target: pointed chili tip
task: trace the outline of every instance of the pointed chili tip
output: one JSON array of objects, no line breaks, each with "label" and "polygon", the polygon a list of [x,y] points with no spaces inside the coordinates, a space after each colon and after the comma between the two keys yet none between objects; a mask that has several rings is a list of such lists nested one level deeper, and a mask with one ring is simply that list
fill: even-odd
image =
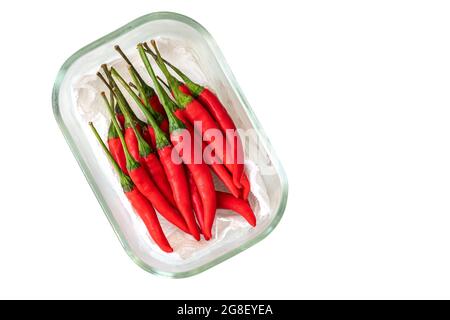
[{"label": "pointed chili tip", "polygon": [[206,239],[207,241],[211,239],[212,237],[211,232],[207,230],[204,232],[205,241]]},{"label": "pointed chili tip", "polygon": [[206,241],[212,240],[211,239],[211,237],[204,234],[204,237]]},{"label": "pointed chili tip", "polygon": [[172,253],[174,251],[172,247],[168,246],[161,246],[161,248],[164,252],[168,253]]}]

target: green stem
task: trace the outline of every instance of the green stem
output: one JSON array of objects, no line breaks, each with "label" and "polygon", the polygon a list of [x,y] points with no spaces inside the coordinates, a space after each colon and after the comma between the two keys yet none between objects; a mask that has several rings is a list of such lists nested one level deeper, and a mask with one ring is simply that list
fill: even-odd
[{"label": "green stem", "polygon": [[119,137],[118,136],[118,135],[115,129],[114,125],[112,121],[111,120],[109,125],[108,132],[108,140],[114,139]]},{"label": "green stem", "polygon": [[175,79],[170,73],[167,68],[162,59],[159,51],[154,40],[150,41],[156,52],[157,57],[156,61],[161,70],[165,76],[167,80],[171,90],[176,100],[180,106],[184,108],[185,107],[190,103],[191,103],[193,98],[190,96],[185,94],[179,89],[178,84],[178,80]]},{"label": "green stem", "polygon": [[[127,83],[113,67],[111,70],[113,76],[118,80],[131,96],[144,114],[148,122],[153,128],[155,135],[157,149],[160,149],[170,144],[164,133],[160,128],[159,124],[151,113],[149,109],[145,107],[141,100],[131,88]],[[133,70],[130,66],[129,70],[131,75],[132,75],[133,79],[135,85],[142,90],[142,88],[137,80],[136,76],[133,72]]]},{"label": "green stem", "polygon": [[[113,107],[114,105],[114,92],[113,94],[111,83],[108,82],[100,72],[97,72],[97,75],[101,80],[108,88],[110,93],[110,99],[111,101],[110,103]],[[122,114],[121,110],[118,107],[116,103],[116,105],[114,109],[114,111],[119,114]]]},{"label": "green stem", "polygon": [[[110,90],[111,90],[116,87],[117,88],[118,88],[117,84],[113,78],[110,71],[107,66],[108,65],[104,64],[101,66],[105,73],[109,81],[110,85]],[[120,90],[119,90],[118,94],[122,97],[125,102],[125,107],[128,112],[133,120],[138,121],[138,119],[137,117],[132,110],[125,98]]]},{"label": "green stem", "polygon": [[120,181],[122,188],[124,192],[129,192],[133,190],[134,189],[134,185],[132,181],[121,169],[117,163],[114,159],[110,152],[101,138],[98,132],[92,122],[89,122],[89,126],[90,126],[97,140],[100,144],[104,152],[112,165],[113,165],[114,169],[119,176]]},{"label": "green stem", "polygon": [[155,88],[159,97],[163,107],[165,110],[168,117],[169,123],[169,128],[170,132],[172,132],[181,129],[185,129],[185,125],[173,114],[173,111],[177,109],[177,107],[173,101],[172,101],[167,93],[158,81],[153,69],[147,57],[142,45],[138,45],[139,53],[150,76],[155,86]]},{"label": "green stem", "polygon": [[[113,68],[111,68],[111,72],[113,75],[122,85],[128,92],[132,97],[137,96],[135,92],[132,90],[130,86],[117,71]],[[158,124],[160,124],[163,119],[162,115],[158,113],[149,105],[149,101],[146,99],[142,99],[141,102],[151,114],[153,118],[155,118]],[[141,85],[139,82],[138,77],[135,82],[135,86],[140,94],[140,95],[144,94],[145,90]],[[131,66],[128,68],[132,68]]]},{"label": "green stem", "polygon": [[[125,119],[125,127],[131,127],[137,139],[138,143],[139,152],[140,156],[145,157],[147,157],[153,151],[150,145],[146,142],[141,133],[139,130],[137,130],[136,126],[138,122],[137,121],[132,119],[131,114],[126,110],[125,105],[126,101],[118,94],[117,93],[118,98],[117,99],[119,108],[121,109]],[[113,92],[121,91],[117,88],[113,88]]]},{"label": "green stem", "polygon": [[170,87],[169,86],[161,77],[157,76],[157,80],[162,84],[163,84],[166,89],[170,90]]},{"label": "green stem", "polygon": [[[119,124],[116,118],[112,107],[109,103],[104,92],[102,92],[101,95],[104,101],[116,131],[118,135],[125,153],[126,161],[126,165],[128,170],[132,170],[139,167],[140,165],[132,156],[127,148],[125,140]],[[115,88],[112,90],[115,91]],[[117,94],[116,97],[117,99]]]},{"label": "green stem", "polygon": [[145,95],[141,98],[144,100],[146,96],[148,100],[149,99],[156,94],[155,93],[155,92],[152,87],[151,87],[145,83],[145,82],[139,74],[134,66],[118,45],[113,46],[115,49],[121,56],[126,62],[127,64],[133,68],[133,70],[136,74],[140,83],[144,88],[145,90]]},{"label": "green stem", "polygon": [[[167,65],[184,81],[186,85],[194,96],[198,97],[204,89],[204,87],[194,82],[188,77],[179,69],[165,59],[161,60]],[[157,55],[151,50],[147,44],[145,44],[146,51],[152,55],[152,57],[156,59]]]}]

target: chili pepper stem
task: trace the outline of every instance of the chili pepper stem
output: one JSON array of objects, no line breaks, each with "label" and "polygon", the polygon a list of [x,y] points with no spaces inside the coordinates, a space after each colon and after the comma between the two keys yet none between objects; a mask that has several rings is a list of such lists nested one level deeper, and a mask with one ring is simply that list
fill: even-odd
[{"label": "chili pepper stem", "polygon": [[[110,86],[109,84],[108,88],[112,91],[112,89],[116,87],[118,88],[117,84],[114,80],[111,74],[111,73],[106,64],[102,64],[101,68],[102,68],[106,75],[109,81]],[[131,116],[133,120],[138,121],[138,119],[136,115],[134,113],[120,90],[119,90],[118,94],[122,97],[125,102],[125,104],[124,106]]]},{"label": "chili pepper stem", "polygon": [[166,89],[170,90],[170,87],[169,86],[161,77],[157,76],[157,80],[164,85]]},{"label": "chili pepper stem", "polygon": [[128,170],[131,170],[140,166],[140,165],[131,155],[126,145],[123,133],[122,132],[119,124],[116,118],[115,117],[114,112],[106,97],[105,92],[101,92],[101,95],[107,107],[108,112],[110,115],[115,128],[123,147],[126,159],[127,167]]},{"label": "chili pepper stem", "polygon": [[153,89],[149,86],[146,83],[139,74],[134,66],[129,59],[118,45],[113,46],[115,49],[133,70],[135,72],[139,82],[144,89],[145,95],[141,97],[144,100],[151,98],[155,93]]},{"label": "chili pepper stem", "polygon": [[177,80],[171,75],[163,61],[155,41],[151,39],[151,43],[154,48],[156,52],[156,61],[161,70],[165,76],[168,82],[170,88],[176,100],[180,105],[181,107],[185,107],[187,105],[192,101],[192,97],[183,93],[179,88],[178,85],[178,80]]},{"label": "chili pepper stem", "polygon": [[[128,123],[133,131],[136,137],[138,144],[139,154],[141,157],[145,157],[149,155],[153,151],[151,147],[145,140],[140,132],[136,127],[137,123],[131,117],[127,110],[123,110],[121,109],[126,109],[122,106],[124,106],[124,102],[119,97],[118,99],[118,104],[123,113],[125,118],[125,123]],[[120,90],[114,87],[113,92]]]},{"label": "chili pepper stem", "polygon": [[[148,108],[146,108],[142,102],[127,83],[113,67],[111,70],[113,76],[118,79],[118,80],[131,96],[144,114],[147,120],[153,128],[155,133],[156,141],[157,148],[159,149],[169,144],[169,142],[164,133],[159,127],[159,125],[151,113]],[[138,88],[142,88],[136,80],[135,84]],[[136,75],[132,72],[131,72],[134,76]],[[133,70],[130,67],[129,70]]]},{"label": "chili pepper stem", "polygon": [[119,176],[120,181],[123,191],[126,192],[132,191],[134,187],[134,185],[130,178],[126,175],[124,173],[119,166],[112,156],[110,152],[101,138],[98,132],[92,122],[89,122],[88,124],[93,132],[97,140],[101,146],[108,159],[113,166],[115,171]]},{"label": "chili pepper stem", "polygon": [[112,90],[111,84],[104,78],[104,76],[99,72],[97,72],[97,75],[101,80],[108,88],[111,92]]},{"label": "chili pepper stem", "polygon": [[172,113],[176,108],[173,101],[170,98],[157,79],[153,69],[146,55],[142,45],[138,45],[139,53],[150,76],[155,86],[155,88],[161,100],[163,107],[166,112],[169,122],[169,127],[170,133],[177,130],[186,128],[184,124]]},{"label": "chili pepper stem", "polygon": [[[162,116],[150,107],[148,99],[140,99],[139,98],[129,85],[117,71],[113,68],[111,68],[111,72],[115,78],[119,81],[126,90],[133,98],[138,104],[139,105],[143,105],[146,107],[148,114],[149,112],[154,119],[155,119],[158,124],[159,125],[163,119],[162,120]],[[138,79],[137,77],[137,73],[134,72],[134,68],[131,66],[128,67],[132,70],[133,70],[133,74],[132,76],[136,77],[134,86],[138,89],[140,95],[144,95],[145,97],[145,91],[144,87],[140,84]],[[138,100],[134,99],[134,97],[138,97]],[[139,99],[139,103],[138,102]]]},{"label": "chili pepper stem", "polygon": [[[182,71],[165,59],[162,59],[163,63],[164,63],[170,67],[185,83],[189,88],[192,94],[196,97],[198,97],[204,89],[204,87],[196,83],[195,83],[188,77]],[[147,52],[152,55],[152,57],[156,60],[157,56],[149,47],[146,43],[144,45],[146,49]],[[152,44],[153,46],[153,41]]]}]

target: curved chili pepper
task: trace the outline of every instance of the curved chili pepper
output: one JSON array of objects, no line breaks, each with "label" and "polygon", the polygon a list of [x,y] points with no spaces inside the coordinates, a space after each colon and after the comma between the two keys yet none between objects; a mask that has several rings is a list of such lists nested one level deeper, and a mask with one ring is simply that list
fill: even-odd
[{"label": "curved chili pepper", "polygon": [[[224,184],[227,189],[237,198],[241,197],[240,196],[240,191],[235,185],[232,177],[227,169],[220,162],[220,161],[215,158],[211,155],[207,153],[203,156],[205,156],[205,162],[209,164],[212,170],[216,175]],[[186,118],[185,114],[179,108],[174,111],[175,115],[183,122],[186,127],[191,133],[194,132],[193,127]],[[165,86],[170,90],[167,84],[159,77],[157,77],[160,83],[161,83]],[[206,143],[202,141],[202,150],[206,149]]]},{"label": "curved chili pepper", "polygon": [[256,218],[248,202],[234,197],[230,194],[222,192],[217,191],[217,208],[231,210],[239,214],[246,219],[249,224],[254,227],[256,226]]},{"label": "curved chili pepper", "polygon": [[245,200],[247,200],[250,192],[251,191],[250,187],[250,183],[246,174],[244,173],[241,179],[242,189],[242,198]]},{"label": "curved chili pepper", "polygon": [[162,115],[164,115],[164,110],[153,88],[146,83],[139,74],[134,66],[129,59],[118,45],[115,45],[114,48],[125,61],[128,65],[132,67],[134,72],[135,72],[141,85],[144,89],[145,96],[143,98],[140,94],[141,101],[144,101],[145,97],[146,98],[148,102],[153,109],[153,110]]},{"label": "curved chili pepper", "polygon": [[[124,107],[131,116],[132,120],[140,124],[142,128],[147,127],[147,130],[143,130],[144,139],[151,145],[155,148],[155,135],[152,128],[147,126],[140,120],[137,117],[134,113],[120,90],[119,89],[118,93],[124,103]],[[101,74],[97,72],[97,74],[102,80],[111,92],[113,88],[118,88],[117,84],[112,77],[110,72],[105,64],[104,64],[101,66],[108,78],[109,82],[107,82]],[[148,110],[162,127],[167,129],[165,132],[168,132],[167,127],[168,129],[167,119],[165,119],[163,115],[154,111],[148,104],[146,99],[145,101],[145,105]],[[118,119],[122,126],[124,126],[124,117],[120,111],[121,116]]]},{"label": "curved chili pepper", "polygon": [[125,155],[118,135],[116,131],[112,122],[110,122],[107,141],[109,150],[111,152],[112,156],[119,166],[122,171],[127,174],[126,163]]},{"label": "curved chili pepper", "polygon": [[[217,97],[208,89],[200,86],[193,82],[177,68],[165,60],[162,60],[168,65],[183,79],[190,85],[189,87],[176,79],[172,76],[172,80],[182,93],[192,95],[190,88],[194,92],[200,92],[199,96],[204,95],[205,99],[209,99],[215,107],[216,111],[209,110],[216,119],[220,118],[224,124],[221,129],[226,131],[226,127],[235,131],[236,129],[232,120],[223,106],[222,111],[219,104],[221,104]],[[234,137],[235,141],[232,145],[234,145],[234,159],[239,160],[234,163],[234,168],[230,168],[228,167],[233,174],[233,184],[238,187],[242,188],[242,196],[244,200],[247,200],[250,192],[250,184],[247,176],[244,170],[242,144],[236,130]],[[238,193],[231,186],[229,182],[227,173],[221,170],[221,173],[225,179],[220,178],[227,186],[230,191],[236,197],[238,197]],[[156,60],[159,56],[153,52],[147,45],[146,47],[146,52],[150,53]],[[170,89],[170,87],[161,78],[160,81]],[[237,183],[236,179],[240,179],[240,183]],[[205,101],[200,100],[206,105]],[[227,139],[230,137],[226,134]]]},{"label": "curved chili pepper", "polygon": [[[232,164],[233,168],[230,170],[233,175],[233,182],[239,189],[241,186],[241,179],[244,173],[244,153],[242,143],[235,125],[231,117],[226,109],[215,94],[207,88],[195,83],[177,68],[167,61],[161,58],[160,62],[165,63],[171,67],[183,80],[184,84],[175,79],[174,83],[176,83],[179,90],[186,95],[191,95],[200,101],[203,106],[207,109],[219,126],[226,139],[229,146],[232,147]],[[156,46],[153,41],[152,44],[157,52],[156,57],[160,57]],[[147,47],[147,52],[151,52],[152,56],[155,58],[155,54]],[[186,107],[186,112],[195,112],[193,111],[189,111]],[[221,158],[227,162],[225,156]]]},{"label": "curved chili pepper", "polygon": [[[134,71],[139,82],[143,88],[143,92],[139,94],[141,100],[144,104],[147,107],[159,124],[160,128],[166,133],[168,133],[168,122],[165,116],[164,110],[153,88],[146,83],[139,74],[134,66],[118,45],[117,44],[114,48],[121,56],[125,61]],[[152,146],[155,147],[155,136],[152,128],[148,128],[148,133],[151,138]]]},{"label": "curved chili pepper", "polygon": [[118,164],[114,159],[113,155],[109,152],[92,123],[90,122],[89,124],[95,136],[114,168],[119,177],[122,188],[127,198],[136,212],[144,223],[151,237],[155,242],[163,251],[168,253],[173,252],[173,250],[168,241],[162,229],[159,221],[154,209],[147,199],[140,193],[130,178],[121,169]]},{"label": "curved chili pepper", "polygon": [[[208,142],[212,143],[216,137],[214,135],[215,130],[219,130],[221,132],[219,127],[206,109],[195,99],[191,96],[185,94],[178,89],[178,82],[169,72],[162,59],[154,41],[151,42],[155,49],[156,53],[157,63],[167,79],[171,90],[173,92],[175,99],[180,107],[182,108],[190,122],[194,124],[195,120],[201,122],[201,133]],[[223,141],[223,146],[214,149],[215,155],[232,173],[235,165],[226,157],[226,141]]]},{"label": "curved chili pepper", "polygon": [[[119,135],[126,158],[127,167],[130,177],[140,192],[152,203],[156,210],[170,222],[188,234],[189,230],[187,227],[185,222],[176,209],[170,205],[170,204],[156,186],[145,169],[131,155],[126,145],[124,137],[120,129],[119,124],[115,118],[112,108],[107,100],[104,91],[101,94],[105,102],[108,111],[112,118],[113,123]],[[113,91],[120,104],[124,104],[119,93],[120,91],[117,87],[113,87]]]},{"label": "curved chili pepper", "polygon": [[[192,175],[196,185],[202,201],[204,213],[204,225],[203,232],[206,238],[211,238],[211,232],[214,221],[216,209],[216,197],[213,179],[210,171],[208,167],[204,162],[196,163],[194,152],[194,131],[190,132],[186,127],[181,120],[176,117],[173,112],[177,107],[164,90],[158,81],[149,61],[142,46],[139,44],[138,49],[145,66],[154,83],[157,92],[167,115],[169,123],[170,138],[173,145],[178,154]],[[184,150],[180,145],[181,140],[186,133],[191,140],[190,145],[190,150]]]},{"label": "curved chili pepper", "polygon": [[[156,140],[156,148],[163,167],[168,179],[177,206],[186,222],[187,225],[190,232],[196,240],[200,240],[200,235],[199,231],[192,208],[188,184],[182,163],[177,163],[172,159],[173,151],[172,153],[173,147],[168,139],[160,128],[158,124],[147,108],[146,109],[139,97],[129,86],[126,82],[121,82],[144,114],[148,122],[154,129]],[[130,66],[129,71],[133,78],[134,84],[138,87],[140,92],[142,92],[142,87],[138,81]],[[118,79],[118,73],[114,71],[113,75]]]},{"label": "curved chili pepper", "polygon": [[[143,165],[145,166],[154,181],[166,198],[175,208],[176,205],[170,185],[161,163],[154,152],[141,133],[141,128],[139,124],[133,121],[129,111],[124,108],[123,113],[125,117],[125,133],[124,135],[126,144],[132,156]],[[122,84],[126,82],[124,80],[113,67],[111,68],[111,72],[118,80]]]}]

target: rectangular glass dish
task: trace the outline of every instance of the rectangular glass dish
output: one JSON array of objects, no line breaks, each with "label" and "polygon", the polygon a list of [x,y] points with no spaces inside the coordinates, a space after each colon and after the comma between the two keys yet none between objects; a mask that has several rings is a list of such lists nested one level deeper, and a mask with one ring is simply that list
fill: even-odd
[{"label": "rectangular glass dish", "polygon": [[[241,91],[221,52],[210,34],[198,23],[183,15],[167,12],[158,12],[143,16],[81,49],[69,58],[60,69],[54,85],[52,99],[54,115],[67,142],[126,252],[134,262],[147,271],[156,274],[176,278],[188,277],[199,273],[227,259],[257,243],[268,235],[280,221],[286,206],[288,191],[287,177],[261,126]],[[189,63],[191,67],[185,72],[196,81],[213,89],[227,108],[237,127],[250,133],[246,139],[249,148],[245,150],[246,170],[252,185],[250,203],[257,217],[257,226],[252,228],[240,217],[229,212],[218,212],[219,217],[214,229],[216,236],[210,241],[185,240],[181,233],[169,232],[168,238],[175,250],[174,254],[166,254],[158,251],[146,233],[145,228],[126,200],[114,173],[87,125],[88,121],[93,121],[104,138],[106,134],[108,120],[101,108],[95,74],[103,63],[115,65],[119,69],[118,56],[113,46],[117,44],[128,54],[133,62],[137,61],[136,43],[157,39],[162,43],[161,51],[169,60],[182,69]],[[137,69],[141,74],[145,74],[144,69]],[[176,53],[172,58],[169,53]]]}]

